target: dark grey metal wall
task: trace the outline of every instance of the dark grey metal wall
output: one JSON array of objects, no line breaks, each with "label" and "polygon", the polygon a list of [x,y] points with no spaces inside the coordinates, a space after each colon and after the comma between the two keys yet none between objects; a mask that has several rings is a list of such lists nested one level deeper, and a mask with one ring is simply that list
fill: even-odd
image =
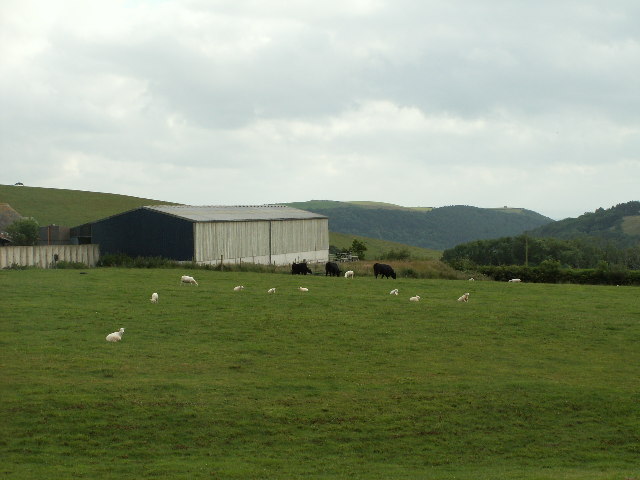
[{"label": "dark grey metal wall", "polygon": [[133,257],[140,256],[150,257],[157,256],[183,261],[193,260],[194,252],[193,225],[191,221],[165,214],[142,208],[111,217],[91,224],[92,243],[100,244],[101,255],[108,254],[123,253]]}]

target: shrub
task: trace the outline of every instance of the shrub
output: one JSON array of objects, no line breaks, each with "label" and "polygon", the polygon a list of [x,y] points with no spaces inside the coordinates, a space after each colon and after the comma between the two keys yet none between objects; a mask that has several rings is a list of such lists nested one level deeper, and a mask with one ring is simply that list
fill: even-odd
[{"label": "shrub", "polygon": [[80,262],[59,261],[55,263],[55,268],[62,269],[84,269],[89,268],[87,265],[81,262]]},{"label": "shrub", "polygon": [[34,218],[21,218],[8,225],[6,229],[12,241],[13,245],[20,246],[31,246],[37,244],[39,236],[39,224]]},{"label": "shrub", "polygon": [[406,247],[401,249],[397,250],[392,249],[382,255],[380,259],[391,260],[408,260],[410,257],[410,252]]}]

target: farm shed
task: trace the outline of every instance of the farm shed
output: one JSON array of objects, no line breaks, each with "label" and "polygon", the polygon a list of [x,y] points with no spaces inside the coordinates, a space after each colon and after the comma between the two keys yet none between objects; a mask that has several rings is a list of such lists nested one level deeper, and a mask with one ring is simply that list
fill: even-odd
[{"label": "farm shed", "polygon": [[140,256],[150,257],[159,256],[180,261],[193,261],[206,264],[249,262],[253,263],[282,265],[305,259],[310,262],[326,262],[328,258],[328,217],[281,205],[241,206],[178,206],[158,205],[145,206],[71,229],[71,237],[79,243],[91,243],[100,245],[101,254],[123,253],[133,257]]}]

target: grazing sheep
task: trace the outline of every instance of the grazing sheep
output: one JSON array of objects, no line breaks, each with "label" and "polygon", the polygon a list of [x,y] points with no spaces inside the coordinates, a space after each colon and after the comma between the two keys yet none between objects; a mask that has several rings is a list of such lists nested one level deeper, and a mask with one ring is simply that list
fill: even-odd
[{"label": "grazing sheep", "polygon": [[244,286],[240,285],[235,287],[232,289],[235,291],[240,291],[244,289]]},{"label": "grazing sheep", "polygon": [[302,287],[297,288],[300,290],[298,291],[304,292],[308,292],[309,290],[308,288]]},{"label": "grazing sheep", "polygon": [[467,293],[465,293],[461,296],[459,297],[457,301],[460,302],[468,302],[469,296],[470,295],[467,291]]},{"label": "grazing sheep", "polygon": [[267,292],[268,294],[272,294],[276,292],[276,288],[270,288]]},{"label": "grazing sheep", "polygon": [[181,284],[191,284],[189,285],[195,284],[196,286],[198,285],[197,281],[193,277],[185,275],[184,274],[181,278]]},{"label": "grazing sheep", "polygon": [[396,295],[396,297],[399,293],[399,290],[398,289],[394,289],[390,291],[391,296],[392,295]]},{"label": "grazing sheep", "polygon": [[474,281],[476,280],[472,277],[468,279],[470,280],[468,281]]},{"label": "grazing sheep", "polygon": [[350,270],[345,272],[345,278],[353,278],[354,276],[354,271]]},{"label": "grazing sheep", "polygon": [[508,282],[518,283],[521,282],[521,279],[517,278],[513,278],[513,279],[508,280]]},{"label": "grazing sheep", "polygon": [[158,303],[159,299],[158,293],[154,292],[152,294],[150,299],[151,303]]},{"label": "grazing sheep", "polygon": [[417,302],[420,301],[420,296],[416,295],[417,296],[412,297],[411,296],[409,300],[413,302]]},{"label": "grazing sheep", "polygon": [[117,342],[121,340],[125,330],[124,328],[120,328],[119,331],[111,333],[110,334],[106,336],[106,341],[111,342]]}]

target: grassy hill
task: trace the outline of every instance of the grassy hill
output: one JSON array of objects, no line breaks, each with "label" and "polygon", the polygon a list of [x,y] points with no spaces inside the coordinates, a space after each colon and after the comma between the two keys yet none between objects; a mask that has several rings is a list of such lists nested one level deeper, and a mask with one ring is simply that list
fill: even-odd
[{"label": "grassy hill", "polygon": [[475,240],[517,235],[545,224],[552,223],[551,219],[529,210],[509,207],[488,209],[469,206],[453,206],[434,208],[408,208],[370,202],[343,202],[314,200],[307,202],[294,202],[287,205],[325,215],[329,218],[329,231],[385,240],[437,250],[443,250],[459,244]]},{"label": "grassy hill", "polygon": [[416,260],[435,260],[440,259],[442,252],[437,250],[422,248],[389,241],[354,235],[334,232],[330,232],[329,237],[329,243],[343,250],[348,250],[355,238],[366,245],[367,249],[365,256],[366,259],[378,259],[391,250],[398,251],[406,249],[409,253],[411,259]]},{"label": "grassy hill", "polygon": [[41,226],[53,224],[71,227],[106,217],[142,206],[162,204],[175,205],[174,203],[157,200],[114,194],[62,189],[6,185],[0,185],[0,203],[7,203],[22,216],[35,218]]}]

